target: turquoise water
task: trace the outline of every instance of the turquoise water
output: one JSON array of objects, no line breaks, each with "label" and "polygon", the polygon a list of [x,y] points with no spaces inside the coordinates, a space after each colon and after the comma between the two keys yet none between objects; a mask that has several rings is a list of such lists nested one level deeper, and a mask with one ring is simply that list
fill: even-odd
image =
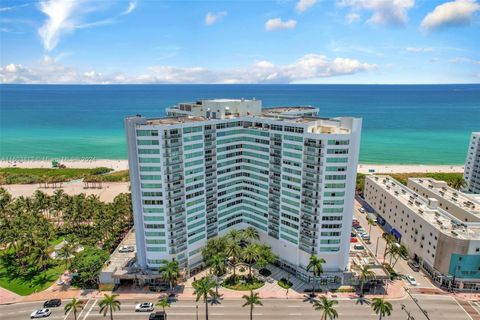
[{"label": "turquoise water", "polygon": [[320,115],[324,117],[335,116],[354,116],[363,118],[362,146],[360,160],[364,163],[441,164],[464,164],[470,131],[480,131],[480,85],[429,85],[401,86],[363,85],[123,85],[101,86],[53,85],[0,85],[0,158],[45,158],[60,157],[110,159],[126,159],[126,151],[123,118],[127,115],[163,116],[165,107],[181,102],[205,98],[252,98],[261,99],[264,106],[291,105],[312,105],[320,108]]}]

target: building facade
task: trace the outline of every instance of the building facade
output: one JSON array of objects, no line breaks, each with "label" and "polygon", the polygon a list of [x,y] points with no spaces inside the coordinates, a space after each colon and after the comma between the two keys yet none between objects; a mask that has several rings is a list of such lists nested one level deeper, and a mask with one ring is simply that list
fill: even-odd
[{"label": "building facade", "polygon": [[282,266],[306,277],[305,267],[312,253],[320,255],[327,261],[324,267],[327,272],[344,272],[348,262],[350,233],[362,119],[348,118],[317,118],[318,109],[309,107],[263,109],[259,100],[240,100],[216,99],[181,104],[166,110],[169,117],[153,119],[138,116],[125,118],[137,247],[137,261],[140,266],[152,269],[158,268],[162,259],[176,259],[189,270],[202,263],[201,249],[209,239],[225,233],[231,229],[241,229],[251,226],[258,230],[262,241],[268,243],[279,257]]},{"label": "building facade", "polygon": [[464,190],[465,192],[470,193],[480,194],[480,132],[472,132],[470,142],[468,147],[466,160],[464,170],[464,179],[466,183]]},{"label": "building facade", "polygon": [[466,291],[480,291],[480,222],[467,222],[463,219],[459,219],[445,208],[445,203],[441,208],[439,199],[432,196],[424,197],[418,185],[410,182],[420,193],[409,188],[389,176],[370,175],[366,177],[364,195],[366,201],[376,211],[378,223],[388,232],[392,234],[403,244],[407,247],[410,257],[419,263],[423,270],[427,272],[438,284],[448,288],[453,288]]}]

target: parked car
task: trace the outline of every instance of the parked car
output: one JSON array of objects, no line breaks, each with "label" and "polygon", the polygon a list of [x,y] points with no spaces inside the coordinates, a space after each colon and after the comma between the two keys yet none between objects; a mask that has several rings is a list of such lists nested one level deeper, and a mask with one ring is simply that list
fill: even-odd
[{"label": "parked car", "polygon": [[415,261],[411,260],[408,263],[408,264],[413,271],[418,272],[419,272],[420,268],[420,266]]},{"label": "parked car", "polygon": [[46,308],[59,307],[61,304],[61,300],[59,299],[50,299],[52,300],[45,301],[43,305],[44,308]]},{"label": "parked car", "polygon": [[123,246],[121,247],[120,247],[118,251],[122,253],[134,252],[134,247],[132,246]]},{"label": "parked car", "polygon": [[153,303],[145,302],[143,303],[136,304],[135,309],[136,312],[147,312],[152,311],[154,310],[154,306]]},{"label": "parked car", "polygon": [[38,318],[49,317],[51,314],[51,310],[47,309],[43,308],[45,309],[40,309],[33,312],[30,316],[31,319]]},{"label": "parked car", "polygon": [[417,283],[414,277],[408,274],[405,277],[406,279],[411,285],[416,286],[417,284]]},{"label": "parked car", "polygon": [[358,242],[358,238],[356,237],[351,237],[351,241],[349,242],[353,243],[357,243]]},{"label": "parked car", "polygon": [[149,320],[166,320],[167,318],[167,317],[166,313],[162,311],[157,311],[159,312],[151,313],[149,316]]},{"label": "parked car", "polygon": [[367,211],[362,207],[358,209],[360,211],[358,212],[364,213]]},{"label": "parked car", "polygon": [[355,250],[364,250],[365,248],[364,246],[359,244],[355,244],[354,247]]},{"label": "parked car", "polygon": [[370,235],[367,233],[363,233],[361,236],[362,239],[365,240],[370,240]]}]

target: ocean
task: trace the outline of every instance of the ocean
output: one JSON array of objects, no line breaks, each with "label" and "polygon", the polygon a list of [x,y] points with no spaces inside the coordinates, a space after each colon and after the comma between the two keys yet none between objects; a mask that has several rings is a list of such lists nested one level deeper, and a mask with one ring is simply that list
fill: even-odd
[{"label": "ocean", "polygon": [[320,117],[351,116],[363,118],[363,126],[360,162],[376,164],[464,164],[470,132],[480,130],[480,84],[468,85],[0,85],[0,159],[25,158],[39,159],[48,158],[72,158],[127,159],[123,122],[124,116],[139,114],[149,117],[158,117],[165,114],[164,109],[179,102],[210,98],[254,98],[262,100],[265,107],[278,106],[311,105],[320,108]]}]

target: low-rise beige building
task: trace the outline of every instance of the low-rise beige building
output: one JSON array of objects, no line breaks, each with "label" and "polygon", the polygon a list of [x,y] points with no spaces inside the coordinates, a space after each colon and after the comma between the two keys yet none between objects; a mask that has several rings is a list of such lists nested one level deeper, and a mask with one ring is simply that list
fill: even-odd
[{"label": "low-rise beige building", "polygon": [[438,283],[443,286],[460,290],[476,291],[480,290],[480,223],[461,220],[451,213],[441,207],[439,199],[430,196],[427,198],[388,176],[371,175],[366,177],[364,195],[365,199],[376,212],[378,221],[385,231],[391,233],[403,244],[408,248],[410,257],[419,263],[422,268]]}]

